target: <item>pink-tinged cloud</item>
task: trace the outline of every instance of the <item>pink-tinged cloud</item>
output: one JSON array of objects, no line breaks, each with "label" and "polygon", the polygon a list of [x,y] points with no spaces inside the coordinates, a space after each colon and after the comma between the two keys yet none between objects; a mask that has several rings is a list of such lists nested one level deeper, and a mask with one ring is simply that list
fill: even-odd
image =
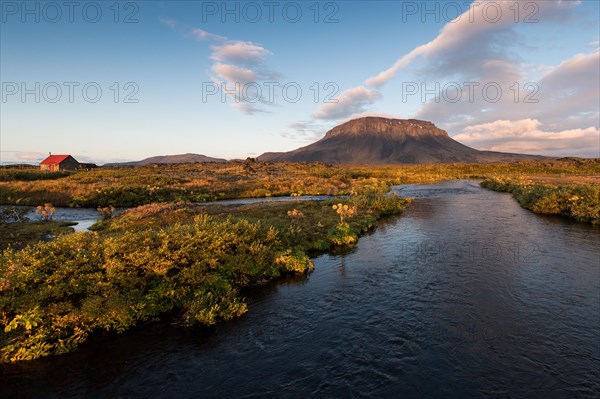
[{"label": "pink-tinged cloud", "polygon": [[[434,121],[450,133],[463,131],[468,126],[493,122],[501,118],[513,120],[536,119],[554,131],[562,130],[583,129],[593,126],[597,127],[600,116],[600,94],[598,90],[600,83],[600,54],[596,52],[588,54],[578,54],[554,66],[544,66],[530,72],[530,77],[517,82],[520,89],[516,102],[514,97],[515,93],[508,84],[503,85],[503,95],[498,102],[492,103],[482,98],[482,90],[476,90],[475,100],[471,102],[468,95],[463,95],[460,101],[450,102],[443,99],[437,102],[431,100],[423,104],[415,114],[416,118]],[[537,87],[536,92],[530,91],[532,87]]]},{"label": "pink-tinged cloud", "polygon": [[211,33],[199,28],[194,28],[190,33],[191,37],[201,41],[223,41],[227,40],[227,37]]},{"label": "pink-tinged cloud", "polygon": [[211,67],[212,71],[216,73],[219,81],[225,81],[233,83],[246,84],[257,80],[257,74],[253,71],[247,68],[239,67],[235,65],[227,64],[216,63]]},{"label": "pink-tinged cloud", "polygon": [[336,120],[348,117],[349,115],[365,112],[366,107],[382,97],[382,95],[377,91],[368,89],[363,86],[358,86],[347,90],[346,90],[337,97],[337,102],[327,103],[321,105],[313,115],[313,119],[330,120]]},{"label": "pink-tinged cloud", "polygon": [[34,161],[39,160],[44,158],[48,155],[47,154],[39,152],[15,152],[14,154],[16,159],[26,161]]},{"label": "pink-tinged cloud", "polygon": [[[498,69],[514,76],[517,72],[511,67],[520,60],[515,53],[510,51],[511,43],[519,43],[517,35],[513,28],[517,25],[515,21],[514,0],[480,0],[472,3],[469,9],[454,20],[446,24],[437,37],[425,44],[417,47],[397,60],[391,67],[369,78],[364,82],[369,86],[380,87],[394,77],[398,71],[406,68],[419,58],[423,58],[426,64],[422,71],[434,76],[438,75],[447,76],[456,74],[479,78],[493,77],[500,80],[510,79],[510,76],[498,75]],[[581,3],[573,1],[536,1],[538,9],[534,16],[538,21],[563,20],[570,18],[573,7]],[[525,17],[519,17],[518,21]]]},{"label": "pink-tinged cloud", "polygon": [[267,112],[267,111],[256,105],[258,104],[248,102],[240,101],[241,102],[231,103],[232,107],[241,113],[247,115],[253,115],[257,113],[263,113]]},{"label": "pink-tinged cloud", "polygon": [[0,164],[22,163],[33,164],[39,162],[48,156],[48,153],[37,152],[23,151],[0,151]]},{"label": "pink-tinged cloud", "polygon": [[486,150],[508,152],[516,152],[559,156],[572,155],[575,150],[582,156],[600,157],[600,149],[599,144],[600,130],[596,127],[592,126],[585,128],[580,128],[554,131],[550,131],[543,128],[543,124],[538,119],[524,119],[520,120],[497,120],[493,122],[466,127],[462,132],[453,138],[465,144],[481,150]]},{"label": "pink-tinged cloud", "polygon": [[218,62],[227,63],[257,64],[263,62],[266,57],[273,54],[272,53],[260,45],[251,42],[239,41],[218,45],[210,46],[213,51],[210,58]]},{"label": "pink-tinged cloud", "polygon": [[[598,89],[600,82],[600,52],[597,50],[589,54],[577,54],[571,58],[564,61],[541,77],[540,82],[540,90],[550,95],[561,98],[570,97],[574,94],[581,96],[582,92],[587,92],[593,98],[585,97],[586,103],[590,100],[599,98]],[[577,93],[574,93],[576,88]]]},{"label": "pink-tinged cloud", "polygon": [[210,46],[212,52],[210,57],[214,62],[209,73],[211,80],[222,90],[226,90],[227,96],[225,97],[232,107],[241,113],[249,115],[259,112],[266,112],[263,106],[268,104],[263,95],[260,84],[266,80],[273,81],[279,79],[280,74],[269,69],[265,63],[265,59],[273,54],[261,45],[247,41],[230,40],[226,37],[211,33],[199,28],[195,28],[188,33],[188,37],[203,41],[221,42]]}]

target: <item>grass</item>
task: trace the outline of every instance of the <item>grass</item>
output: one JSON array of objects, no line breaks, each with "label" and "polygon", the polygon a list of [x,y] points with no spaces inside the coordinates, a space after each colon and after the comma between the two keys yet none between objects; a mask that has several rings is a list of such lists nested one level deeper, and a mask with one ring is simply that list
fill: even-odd
[{"label": "grass", "polygon": [[558,215],[570,218],[578,221],[600,225],[600,185],[594,184],[564,184],[560,185],[544,183],[538,183],[531,180],[520,180],[489,178],[482,181],[481,186],[495,191],[508,192],[517,200],[522,207],[539,214]]},{"label": "grass", "polygon": [[[109,206],[128,207],[159,202],[202,202],[220,199],[285,196],[294,194],[307,195],[348,194],[353,192],[386,191],[393,184],[429,182],[452,179],[499,177],[522,178],[529,176],[542,176],[558,180],[591,177],[598,183],[600,176],[600,160],[564,159],[560,160],[528,161],[514,163],[476,164],[390,165],[372,166],[338,166],[321,164],[242,162],[155,165],[136,167],[105,167],[86,171],[70,172],[65,176],[52,179],[40,179],[45,174],[35,170],[20,170],[0,169],[0,204],[25,205],[36,206],[45,203],[51,203],[56,206],[101,207]],[[14,177],[16,172],[32,175],[17,182]]]},{"label": "grass", "polygon": [[[100,168],[88,171],[78,172],[63,178],[52,180],[22,181],[3,181],[0,185],[0,203],[7,204],[36,205],[40,203],[49,202],[57,206],[81,206],[85,207],[112,206],[127,207],[158,202],[175,202],[179,201],[200,202],[220,199],[280,196],[298,193],[303,195],[337,193],[348,193],[352,184],[344,171],[332,166],[319,165],[249,163],[231,162],[226,164],[210,164],[160,165],[136,167]],[[371,182],[366,181],[355,185],[359,190],[363,186],[369,186]]]},{"label": "grass", "polygon": [[0,181],[25,181],[48,180],[53,180],[69,176],[76,172],[68,171],[43,171],[38,168],[18,168],[12,169],[4,167],[5,168],[0,168]]},{"label": "grass", "polygon": [[95,226],[95,232],[68,234],[48,243],[39,243],[20,250],[8,249],[0,257],[0,322],[4,331],[0,336],[0,361],[7,362],[26,360],[72,351],[91,334],[102,332],[123,332],[143,322],[164,319],[184,325],[210,325],[242,315],[248,308],[241,292],[243,288],[259,285],[286,274],[304,274],[313,268],[308,254],[347,249],[356,242],[360,234],[374,227],[377,220],[385,216],[400,213],[410,201],[395,196],[374,192],[336,200],[345,209],[356,209],[354,216],[342,220],[331,202],[309,202],[299,201],[223,208],[183,203],[149,204],[125,211],[117,217],[105,220]]}]

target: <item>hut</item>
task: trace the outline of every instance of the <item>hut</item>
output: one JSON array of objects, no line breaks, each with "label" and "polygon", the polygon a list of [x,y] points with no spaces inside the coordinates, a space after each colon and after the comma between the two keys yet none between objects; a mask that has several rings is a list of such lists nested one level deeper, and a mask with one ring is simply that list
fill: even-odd
[{"label": "hut", "polygon": [[77,160],[70,155],[50,155],[40,163],[40,170],[52,171],[67,170],[75,170],[79,168],[80,164]]}]

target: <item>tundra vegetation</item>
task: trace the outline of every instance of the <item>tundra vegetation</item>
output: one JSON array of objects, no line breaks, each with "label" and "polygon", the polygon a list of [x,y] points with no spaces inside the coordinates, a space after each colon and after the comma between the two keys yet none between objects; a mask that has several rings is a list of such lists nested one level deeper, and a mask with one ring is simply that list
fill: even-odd
[{"label": "tundra vegetation", "polygon": [[596,225],[600,224],[600,185],[584,184],[568,184],[560,185],[535,183],[531,180],[519,180],[495,178],[489,178],[481,181],[481,186],[492,190],[511,193],[522,207],[539,214],[556,215],[564,216],[578,221],[591,223]]},{"label": "tundra vegetation", "polygon": [[[1,214],[13,222],[0,221],[2,253],[0,259],[0,362],[27,360],[72,351],[92,334],[123,332],[144,322],[166,320],[184,325],[208,325],[242,315],[247,309],[245,290],[285,275],[308,273],[312,267],[310,257],[326,251],[344,251],[356,244],[359,235],[373,228],[379,218],[400,213],[410,201],[387,193],[392,184],[427,182],[461,178],[484,179],[483,187],[512,192],[523,206],[538,212],[559,214],[594,223],[598,223],[599,160],[566,159],[483,165],[465,164],[370,166],[335,166],[319,164],[240,162],[104,168],[64,173],[0,168],[0,204],[38,206],[39,221],[27,222],[21,208],[9,207]],[[67,224],[50,221],[54,206],[77,206],[98,208],[100,218],[90,233],[71,233]],[[295,201],[239,205],[203,202],[215,199],[284,196],[295,196]],[[330,194],[336,197],[326,201],[302,201],[304,195]],[[115,207],[133,207],[115,216]],[[532,184],[520,185],[524,178]]]},{"label": "tundra vegetation", "polygon": [[60,173],[35,170],[22,170],[0,169],[0,204],[37,206],[48,202],[55,206],[100,207],[129,207],[158,202],[200,202],[223,199],[238,198],[340,194],[385,189],[394,184],[435,182],[441,180],[495,177],[524,178],[530,177],[559,179],[563,181],[574,181],[590,176],[600,177],[600,160],[565,159],[564,160],[524,161],[515,163],[475,164],[387,165],[363,166],[287,163],[241,162],[155,165],[132,167],[103,167],[92,170]]},{"label": "tundra vegetation", "polygon": [[7,362],[32,359],[72,351],[91,334],[101,332],[123,332],[143,322],[165,319],[184,325],[209,325],[243,315],[247,309],[242,289],[288,274],[309,272],[313,266],[309,256],[320,252],[344,250],[354,244],[360,234],[374,227],[379,218],[401,212],[410,201],[381,192],[371,192],[336,200],[336,205],[355,211],[342,222],[329,201],[299,201],[223,207],[183,203],[149,204],[130,209],[115,217],[102,219],[92,232],[64,235],[50,242],[36,244],[20,250],[9,248],[0,257],[0,323],[4,332],[0,335],[0,361]]}]

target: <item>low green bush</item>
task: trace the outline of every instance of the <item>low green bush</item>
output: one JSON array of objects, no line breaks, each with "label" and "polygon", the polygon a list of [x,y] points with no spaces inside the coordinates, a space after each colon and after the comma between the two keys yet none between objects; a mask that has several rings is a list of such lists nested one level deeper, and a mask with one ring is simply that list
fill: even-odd
[{"label": "low green bush", "polygon": [[0,258],[0,296],[1,322],[5,331],[0,337],[0,361],[11,361],[31,359],[54,353],[62,353],[73,349],[93,331],[100,330],[121,332],[141,322],[175,311],[180,321],[186,324],[202,323],[208,325],[237,316],[245,312],[246,306],[239,294],[239,288],[291,272],[304,272],[312,266],[308,257],[300,250],[291,251],[283,246],[274,228],[244,221],[218,220],[202,215],[195,218],[193,223],[155,230],[128,232],[104,239],[96,233],[75,233],[52,242],[29,247],[21,251],[7,250]]},{"label": "low green bush", "polygon": [[243,205],[225,209],[219,205],[204,206],[187,203],[167,203],[143,205],[102,221],[93,232],[72,234],[58,237],[55,241],[33,245],[21,250],[7,249],[0,257],[0,362],[27,360],[72,351],[93,332],[123,332],[145,321],[168,318],[184,325],[209,325],[239,316],[248,310],[246,303],[240,292],[243,287],[258,285],[288,273],[305,273],[313,267],[309,254],[326,250],[354,245],[360,233],[372,228],[376,220],[383,215],[400,212],[409,201],[390,195],[377,193],[335,201],[356,208],[354,214],[342,223],[331,202],[297,201],[282,203]]},{"label": "low green bush", "polygon": [[536,213],[565,216],[580,221],[595,224],[600,224],[600,186],[589,184],[566,185],[560,186],[545,184],[534,184],[527,182],[513,180],[488,178],[481,182],[481,186],[492,190],[511,193],[521,206]]}]

